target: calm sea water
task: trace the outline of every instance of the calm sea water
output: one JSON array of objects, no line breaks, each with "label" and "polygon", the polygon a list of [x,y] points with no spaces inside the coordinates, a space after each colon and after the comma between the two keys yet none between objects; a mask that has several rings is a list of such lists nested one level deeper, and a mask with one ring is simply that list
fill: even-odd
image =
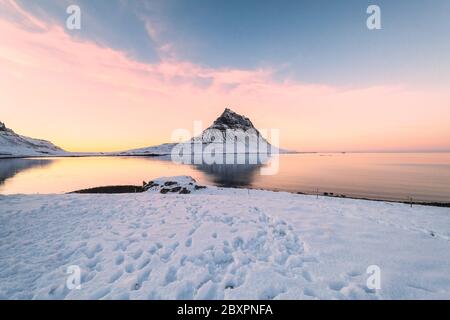
[{"label": "calm sea water", "polygon": [[251,165],[189,165],[177,164],[161,158],[133,157],[101,157],[26,159],[0,159],[0,193],[7,194],[63,193],[96,186],[129,184],[140,185],[143,180],[148,181],[159,176],[190,175],[201,183],[222,186],[259,188],[309,193],[326,193],[341,194],[349,196],[391,200],[408,200],[411,196],[414,201],[441,202],[450,202],[450,153],[371,153],[369,154],[289,154],[279,156],[279,171],[273,175],[261,175],[261,169],[269,167],[273,162]]}]

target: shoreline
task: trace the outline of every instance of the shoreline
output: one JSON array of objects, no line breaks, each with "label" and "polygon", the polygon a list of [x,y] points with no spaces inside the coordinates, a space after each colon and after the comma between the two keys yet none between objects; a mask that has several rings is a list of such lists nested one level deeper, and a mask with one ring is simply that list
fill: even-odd
[{"label": "shoreline", "polygon": [[[294,194],[312,196],[343,199],[358,200],[392,203],[397,203],[406,204],[412,206],[419,206],[417,205],[435,207],[450,208],[450,203],[442,202],[428,202],[412,201],[390,200],[363,197],[351,196],[348,195],[328,193],[318,194],[303,192],[297,192],[282,190],[272,189],[241,187],[235,186],[237,187],[218,187],[225,189],[232,189],[253,190],[273,192],[275,193],[280,192],[285,192],[290,194]],[[77,190],[65,193],[66,194],[129,194],[142,193],[146,191],[142,186],[132,185],[110,185],[106,186],[101,186]]]},{"label": "shoreline", "polygon": [[[35,155],[12,155],[4,154],[0,153],[0,160],[15,159],[44,158],[67,158],[90,157],[155,157],[170,156],[170,153],[153,153],[131,154],[124,154],[112,152],[96,153],[72,152],[74,153],[68,152],[65,154],[57,154],[53,155],[49,154]],[[335,155],[358,154],[416,154],[420,153],[431,154],[435,154],[450,153],[450,150],[445,150],[441,151],[329,151],[295,151],[283,152],[279,153],[280,155],[299,154],[321,154],[325,155],[328,154]],[[236,154],[255,154],[253,153],[233,153]]]},{"label": "shoreline", "polygon": [[[93,157],[159,157],[170,156],[170,153],[148,153],[132,154],[110,153],[72,153],[74,154],[68,153],[69,154],[51,155],[15,155],[7,156],[0,154],[0,160],[9,159],[19,159],[42,158],[70,158]],[[297,154],[319,154],[322,152],[285,152],[281,153],[277,153],[280,155]],[[231,153],[236,155],[261,154],[259,153],[250,153]],[[332,154],[346,154],[344,153],[336,152]],[[195,153],[191,153],[191,155],[196,155]],[[221,154],[227,154],[226,152]]]},{"label": "shoreline", "polygon": [[[46,158],[70,158],[93,157],[157,157],[170,156],[170,153],[154,153],[132,154],[108,153],[78,153],[74,152],[74,153],[61,154],[49,155],[51,154],[37,155],[12,155],[0,154],[0,160],[15,159]],[[291,151],[289,152],[278,153],[281,155],[298,154],[315,154],[324,155],[328,154],[335,155],[358,154],[418,154],[416,153],[435,154],[450,153],[450,151],[359,151],[349,152],[341,151],[343,152],[334,151],[330,152],[324,151]],[[248,153],[233,153],[236,154],[250,154]]]}]

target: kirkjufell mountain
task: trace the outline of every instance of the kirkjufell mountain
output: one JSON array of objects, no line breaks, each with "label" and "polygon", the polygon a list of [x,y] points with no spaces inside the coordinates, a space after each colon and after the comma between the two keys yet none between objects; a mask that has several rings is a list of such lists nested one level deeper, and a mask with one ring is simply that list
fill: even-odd
[{"label": "kirkjufell mountain", "polygon": [[0,122],[0,158],[21,157],[47,156],[62,155],[66,153],[64,150],[45,140],[36,139],[20,135],[16,133],[11,129],[7,128],[3,122]]},{"label": "kirkjufell mountain", "polygon": [[210,127],[203,131],[203,132],[199,137],[195,137],[193,141],[201,140],[204,144],[211,143],[220,141],[225,142],[229,139],[233,139],[236,133],[245,133],[249,135],[249,136],[262,137],[258,130],[254,126],[250,120],[246,117],[238,114],[234,112],[230,109],[226,108],[222,114],[216,119]]},{"label": "kirkjufell mountain", "polygon": [[[183,145],[192,145],[192,153],[205,152],[211,152],[214,148],[214,152],[219,153],[280,153],[285,151],[271,145],[254,126],[250,119],[231,110],[227,107],[220,116],[206,129],[199,135],[183,143]],[[157,155],[170,154],[172,150],[177,144],[173,143],[167,143],[161,145],[131,150],[120,153],[127,155]],[[196,148],[194,143],[200,143],[202,147]]]}]

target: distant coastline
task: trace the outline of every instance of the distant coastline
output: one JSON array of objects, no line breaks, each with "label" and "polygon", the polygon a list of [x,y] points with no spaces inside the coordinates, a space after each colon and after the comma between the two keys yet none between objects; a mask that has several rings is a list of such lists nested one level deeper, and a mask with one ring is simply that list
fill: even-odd
[{"label": "distant coastline", "polygon": [[[157,153],[128,154],[119,152],[92,152],[94,153],[86,152],[68,152],[64,154],[58,154],[52,155],[48,154],[38,155],[14,155],[0,154],[0,160],[5,159],[16,159],[39,158],[45,159],[46,158],[66,158],[89,157],[159,157],[170,156],[170,153],[159,154]],[[325,155],[329,154],[331,155],[354,154],[441,154],[450,153],[450,150],[446,151],[354,151],[344,152],[334,151],[330,152],[318,151],[292,151],[282,154],[286,155],[293,154],[321,154]],[[250,153],[234,153],[237,154],[252,154]]]}]

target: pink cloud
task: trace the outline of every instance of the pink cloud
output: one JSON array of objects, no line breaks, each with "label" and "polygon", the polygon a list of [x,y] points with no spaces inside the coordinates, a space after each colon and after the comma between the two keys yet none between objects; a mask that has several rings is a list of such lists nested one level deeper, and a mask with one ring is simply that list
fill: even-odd
[{"label": "pink cloud", "polygon": [[[99,46],[92,42],[75,40],[59,25],[48,25],[27,13],[11,1],[1,0],[0,5],[3,12],[10,12],[13,19],[0,18],[0,91],[0,102],[3,120],[17,131],[27,135],[49,139],[70,150],[114,150],[138,147],[167,142],[175,128],[191,128],[193,120],[203,120],[206,126],[228,105],[252,118],[257,126],[264,128],[280,128],[281,144],[285,147],[303,150],[347,150],[433,148],[450,148],[450,130],[448,125],[450,93],[436,90],[399,87],[341,88],[324,85],[306,84],[290,81],[281,82],[273,80],[273,70],[214,69],[171,58],[152,65],[135,61],[122,52]],[[30,27],[38,28],[40,32],[32,31]]]}]

